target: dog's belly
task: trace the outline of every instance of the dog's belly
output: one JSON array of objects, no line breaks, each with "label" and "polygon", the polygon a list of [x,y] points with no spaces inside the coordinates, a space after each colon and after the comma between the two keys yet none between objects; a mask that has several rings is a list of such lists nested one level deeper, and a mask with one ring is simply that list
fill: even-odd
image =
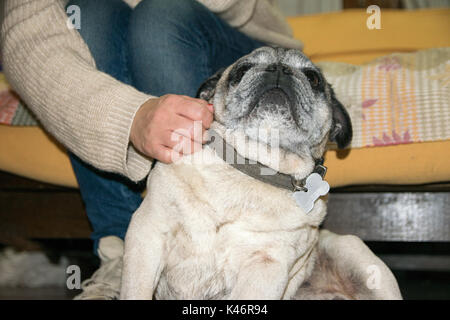
[{"label": "dog's belly", "polygon": [[[315,241],[317,230],[308,228],[295,231],[286,231],[280,230],[269,232],[250,231],[239,222],[229,224],[219,231],[202,229],[203,238],[195,240],[195,235],[200,234],[198,230],[191,234],[180,232],[169,241],[166,265],[161,275],[155,294],[155,299],[193,299],[204,300],[227,299],[231,293],[236,283],[241,265],[257,263],[264,259],[282,264],[294,266],[295,262],[311,245]],[[296,267],[292,267],[290,271],[295,271]],[[275,244],[273,238],[277,239]]]},{"label": "dog's belly", "polygon": [[217,234],[215,230],[203,228],[200,230],[191,230],[191,233],[185,230],[189,228],[180,228],[182,231],[177,232],[168,242],[168,248],[166,265],[161,275],[155,294],[155,299],[207,299],[211,300],[218,299],[225,299],[229,291],[230,286],[226,284],[226,271],[224,270],[222,261],[226,260],[231,250],[224,251],[219,249],[225,245],[222,234]]},{"label": "dog's belly", "polygon": [[196,257],[182,262],[162,274],[159,281],[155,294],[155,298],[159,300],[163,299],[184,300],[188,299],[207,300],[224,299],[227,294],[226,287],[224,281],[223,273],[217,270],[214,266],[214,262]]}]

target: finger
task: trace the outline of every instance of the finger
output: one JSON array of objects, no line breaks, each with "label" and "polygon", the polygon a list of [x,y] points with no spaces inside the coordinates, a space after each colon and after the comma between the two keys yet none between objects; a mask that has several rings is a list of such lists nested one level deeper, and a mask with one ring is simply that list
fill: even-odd
[{"label": "finger", "polygon": [[168,164],[172,163],[178,160],[183,156],[179,153],[174,150],[163,145],[159,145],[156,149],[154,158],[161,162]]},{"label": "finger", "polygon": [[203,143],[203,133],[205,129],[199,121],[193,121],[184,117],[176,115],[171,119],[171,123],[168,125],[169,130],[199,143]]},{"label": "finger", "polygon": [[190,96],[184,95],[182,95],[180,96],[186,99],[194,102],[198,102],[202,104],[205,102],[207,103],[206,100],[198,98],[194,98]]},{"label": "finger", "polygon": [[202,144],[194,141],[184,136],[180,135],[175,132],[166,131],[167,133],[163,138],[162,142],[165,146],[170,148],[179,153],[184,154],[191,154],[202,150]]},{"label": "finger", "polygon": [[195,102],[200,102],[202,105],[205,101],[206,102],[206,106],[211,113],[214,113],[214,109],[213,104],[210,103],[205,100],[202,99],[194,98],[187,96],[181,96],[189,100]]},{"label": "finger", "polygon": [[209,128],[213,120],[213,112],[209,109],[208,104],[201,99],[202,103],[198,103],[197,101],[190,101],[185,104],[180,104],[175,107],[175,112],[180,115],[194,121],[201,121],[203,128]]}]

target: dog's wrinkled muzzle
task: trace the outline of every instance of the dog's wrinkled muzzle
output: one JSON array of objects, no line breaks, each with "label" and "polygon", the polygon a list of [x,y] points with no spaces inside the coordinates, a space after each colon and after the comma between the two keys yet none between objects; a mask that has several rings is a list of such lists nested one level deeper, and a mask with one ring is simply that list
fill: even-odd
[{"label": "dog's wrinkled muzzle", "polygon": [[293,87],[292,70],[287,66],[280,63],[269,65],[265,70],[265,72],[262,77],[261,86],[257,90],[258,92],[265,93],[273,89],[277,89],[282,91],[286,95],[288,99],[291,104],[295,101],[295,93],[292,89]]}]

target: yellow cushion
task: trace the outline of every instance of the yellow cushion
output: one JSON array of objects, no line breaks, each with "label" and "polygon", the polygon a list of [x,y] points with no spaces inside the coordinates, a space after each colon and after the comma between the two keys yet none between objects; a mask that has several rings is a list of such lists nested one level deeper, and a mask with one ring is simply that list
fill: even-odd
[{"label": "yellow cushion", "polygon": [[366,20],[370,15],[364,10],[356,9],[339,12],[307,16],[291,17],[287,19],[292,27],[296,38],[302,39],[304,45],[304,51],[314,62],[321,61],[334,61],[358,64],[369,61],[377,57],[386,55],[395,52],[410,52],[422,49],[450,46],[450,9],[429,9],[409,11],[403,10],[393,10],[385,9],[381,10],[381,29],[367,29]]},{"label": "yellow cushion", "polygon": [[[442,141],[440,142],[419,143],[373,148],[362,148],[343,151],[329,150],[325,156],[325,164],[328,168],[327,179],[333,187],[346,185],[378,183],[391,184],[418,184],[442,181],[450,181],[450,169],[447,162],[450,157],[450,141]],[[37,180],[75,188],[77,184],[70,162],[64,149],[58,144],[41,129],[37,127],[15,127],[0,125],[0,136],[2,140],[0,147],[0,169]],[[341,158],[343,153],[345,154],[345,158]]]},{"label": "yellow cushion", "polygon": [[449,164],[450,154],[450,140],[443,141],[416,143],[379,147],[361,148],[341,151],[333,150],[328,151],[325,156],[325,164],[328,168],[326,179],[333,187],[350,185],[373,184],[422,184],[436,182],[445,182],[450,181],[450,168]]},{"label": "yellow cushion", "polygon": [[0,169],[26,177],[41,181],[69,187],[77,187],[77,182],[71,166],[70,161],[64,148],[39,127],[22,127],[16,126],[0,125],[0,139],[2,142],[0,145]]}]

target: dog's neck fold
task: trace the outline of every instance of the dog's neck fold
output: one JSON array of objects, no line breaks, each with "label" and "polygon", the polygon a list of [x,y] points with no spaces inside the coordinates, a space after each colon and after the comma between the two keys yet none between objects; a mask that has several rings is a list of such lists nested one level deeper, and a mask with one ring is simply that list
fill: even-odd
[{"label": "dog's neck fold", "polygon": [[214,141],[214,137],[219,136],[225,143],[220,142],[213,147],[222,159],[237,169],[264,182],[283,188],[295,187],[291,183],[291,177],[293,183],[296,181],[301,181],[317,169],[317,164],[321,164],[319,159],[314,159],[310,157],[306,159],[298,155],[280,148],[274,148],[262,143],[249,139],[244,132],[236,130],[232,131],[227,129],[218,122],[214,122],[209,132],[210,142]]}]

